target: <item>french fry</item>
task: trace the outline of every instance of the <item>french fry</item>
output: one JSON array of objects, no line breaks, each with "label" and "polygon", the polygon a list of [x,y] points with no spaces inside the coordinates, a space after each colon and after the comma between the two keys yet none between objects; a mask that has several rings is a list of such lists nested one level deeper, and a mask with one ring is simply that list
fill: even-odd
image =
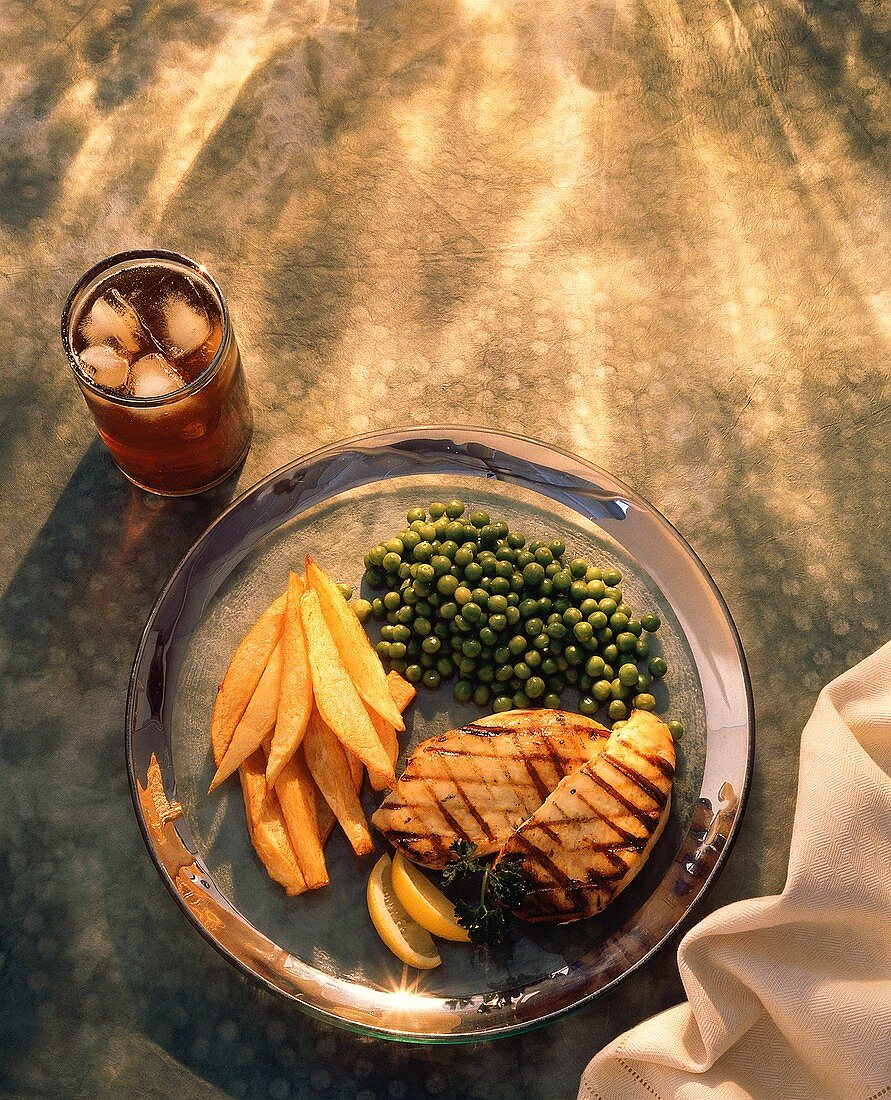
[{"label": "french fry", "polygon": [[365,770],[363,762],[353,752],[345,751],[352,780],[357,793],[361,790]]},{"label": "french fry", "polygon": [[259,682],[282,631],[287,596],[282,596],[271,604],[244,637],[235,652],[216,696],[211,726],[211,740],[216,767],[220,764],[238,725]]},{"label": "french fry", "polygon": [[324,846],[329,836],[336,821],[336,817],[319,789],[316,788],[315,794],[318,829],[321,844]]},{"label": "french fry", "polygon": [[417,693],[415,687],[399,673],[394,670],[387,675],[386,681],[391,696],[401,715],[415,699]]},{"label": "french fry", "polygon": [[278,708],[274,733],[267,759],[267,781],[270,786],[274,786],[283,769],[302,741],[309,719],[313,702],[313,692],[299,606],[299,601],[305,586],[301,578],[296,573],[290,572],[287,599],[281,643],[283,661]]},{"label": "french fry", "polygon": [[323,614],[319,596],[314,589],[308,589],[301,598],[301,612],[307,644],[313,686],[317,708],[322,717],[343,745],[357,755],[367,767],[372,785],[377,790],[395,787],[395,775],[392,762],[384,749],[342,660]]},{"label": "french fry", "polygon": [[291,843],[278,800],[274,791],[268,791],[265,778],[266,760],[263,751],[257,750],[244,761],[239,769],[249,834],[254,847],[270,876],[285,887],[286,892],[292,896],[305,892],[307,885]]},{"label": "french fry", "polygon": [[306,581],[317,594],[325,621],[357,692],[370,708],[400,731],[404,730],[404,724],[399,711],[391,697],[382,665],[356,616],[334,582],[311,557],[306,557]]},{"label": "french fry", "polygon": [[361,805],[359,801],[344,750],[338,738],[325,722],[318,710],[313,709],[303,746],[308,767],[327,803],[341,825],[356,855],[367,855],[374,848]]},{"label": "french fry", "polygon": [[306,764],[303,749],[298,749],[286,763],[280,773],[274,789],[278,798],[285,824],[303,876],[309,889],[314,889],[327,885],[329,878],[318,830],[315,796],[315,785]]},{"label": "french fry", "polygon": [[209,788],[210,793],[230,775],[259,747],[274,728],[277,716],[282,668],[282,647],[279,641],[273,650],[265,669],[241,719],[237,726]]}]

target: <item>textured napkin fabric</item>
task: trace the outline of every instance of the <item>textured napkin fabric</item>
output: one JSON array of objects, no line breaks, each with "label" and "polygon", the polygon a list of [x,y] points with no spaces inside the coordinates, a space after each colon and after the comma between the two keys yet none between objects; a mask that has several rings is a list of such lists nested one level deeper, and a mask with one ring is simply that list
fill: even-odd
[{"label": "textured napkin fabric", "polygon": [[743,1100],[891,1100],[891,666],[891,643],[824,688],[802,736],[798,791],[787,882],[781,895],[737,902],[710,915],[684,937],[678,952],[679,969],[690,1001],[651,1018],[613,1042],[592,1060],[583,1076],[578,1100]]}]

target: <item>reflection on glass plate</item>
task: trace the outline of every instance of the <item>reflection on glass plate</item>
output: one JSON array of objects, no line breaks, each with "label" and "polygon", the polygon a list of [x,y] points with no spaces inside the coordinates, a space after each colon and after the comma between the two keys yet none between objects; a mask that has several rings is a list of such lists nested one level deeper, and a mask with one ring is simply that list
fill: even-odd
[{"label": "reflection on glass plate", "polygon": [[[151,853],[166,883],[198,929],[230,960],[317,1015],[365,1032],[408,1041],[475,1041],[540,1025],[599,994],[641,964],[680,923],[720,869],[740,824],[753,752],[751,696],[739,638],[717,589],[689,547],[658,513],[606,473],[574,457],[508,434],[453,427],[377,433],[324,449],[275,473],[242,496],[197,541],[173,575],[149,618],[133,670],[127,712],[128,765],[137,814]],[[368,545],[402,527],[409,506],[458,497],[532,536],[560,537],[572,555],[619,566],[631,606],[658,610],[664,625],[658,637],[672,676],[658,687],[660,708],[684,722],[670,821],[652,856],[632,885],[603,914],[569,926],[517,925],[509,942],[499,949],[477,950],[462,944],[440,943],[443,966],[421,974],[404,969],[380,942],[367,916],[363,891],[375,857],[358,860],[337,831],[326,848],[331,886],[292,899],[267,878],[246,836],[240,790],[233,780],[208,797],[212,769],[208,733],[215,692],[238,640],[283,587],[290,567],[300,568],[308,552],[339,580],[358,586]],[[479,715],[480,709],[456,704],[447,684],[434,693],[422,689],[409,713],[402,758],[420,741]],[[365,793],[369,815],[381,797]]]}]

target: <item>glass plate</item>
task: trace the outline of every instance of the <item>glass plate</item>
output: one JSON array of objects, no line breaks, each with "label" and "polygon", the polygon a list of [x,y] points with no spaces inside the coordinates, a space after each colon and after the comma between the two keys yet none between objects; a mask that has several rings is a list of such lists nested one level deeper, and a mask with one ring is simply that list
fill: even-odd
[{"label": "glass plate", "polygon": [[[127,705],[126,749],[133,804],[150,853],[166,885],[194,925],[228,960],[307,1010],[340,1026],[392,1039],[423,1042],[478,1041],[542,1025],[608,990],[647,960],[681,923],[719,872],[739,828],[750,779],[754,743],[751,691],[740,641],[725,604],[700,560],[664,518],[612,476],[572,455],[506,433],[462,428],[417,428],[375,433],[325,448],[276,472],[246,492],[205,531],[175,570],[150,616],[135,659]],[[240,785],[232,779],[210,797],[206,792],[213,772],[208,731],[215,693],[238,641],[310,551],[337,579],[359,586],[367,546],[402,527],[409,506],[457,496],[533,537],[561,537],[572,555],[619,566],[631,606],[658,610],[664,625],[657,636],[671,673],[658,687],[660,710],[685,722],[669,824],[642,873],[603,914],[568,926],[515,924],[512,939],[503,949],[489,950],[439,941],[442,967],[422,973],[402,967],[377,937],[364,906],[365,881],[377,855],[358,861],[336,829],[326,849],[331,885],[293,899],[267,877],[246,834]],[[481,712],[455,703],[448,684],[433,693],[423,689],[410,712],[404,750]],[[371,812],[381,796],[366,792],[366,809]]]}]

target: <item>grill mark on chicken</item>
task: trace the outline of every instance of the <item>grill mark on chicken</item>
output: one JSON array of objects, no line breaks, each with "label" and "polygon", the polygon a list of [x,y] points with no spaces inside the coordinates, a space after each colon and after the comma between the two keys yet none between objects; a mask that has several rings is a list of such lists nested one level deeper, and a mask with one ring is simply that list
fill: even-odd
[{"label": "grill mark on chicken", "polygon": [[649,780],[628,764],[618,760],[610,754],[603,752],[602,759],[620,772],[649,796],[661,810],[666,805],[666,795],[661,791]]},{"label": "grill mark on chicken", "polygon": [[620,826],[590,802],[583,792],[576,790],[575,795],[590,811],[591,817],[579,817],[574,819],[564,818],[564,824],[586,824],[593,818],[597,818],[606,824],[623,840],[630,843],[636,842],[640,839]]},{"label": "grill mark on chicken", "polygon": [[[486,837],[488,842],[495,838],[489,824],[484,817],[474,805],[467,792],[461,780],[450,771],[447,776],[453,784],[457,795],[461,798],[466,808]],[[455,829],[462,835],[458,838],[467,841],[469,837],[466,831],[461,827]],[[431,782],[436,783],[439,779],[428,780],[428,788]]]},{"label": "grill mark on chicken", "polygon": [[646,827],[650,828],[657,814],[643,810],[636,806],[619,793],[610,783],[591,769],[590,778],[605,791]]}]

